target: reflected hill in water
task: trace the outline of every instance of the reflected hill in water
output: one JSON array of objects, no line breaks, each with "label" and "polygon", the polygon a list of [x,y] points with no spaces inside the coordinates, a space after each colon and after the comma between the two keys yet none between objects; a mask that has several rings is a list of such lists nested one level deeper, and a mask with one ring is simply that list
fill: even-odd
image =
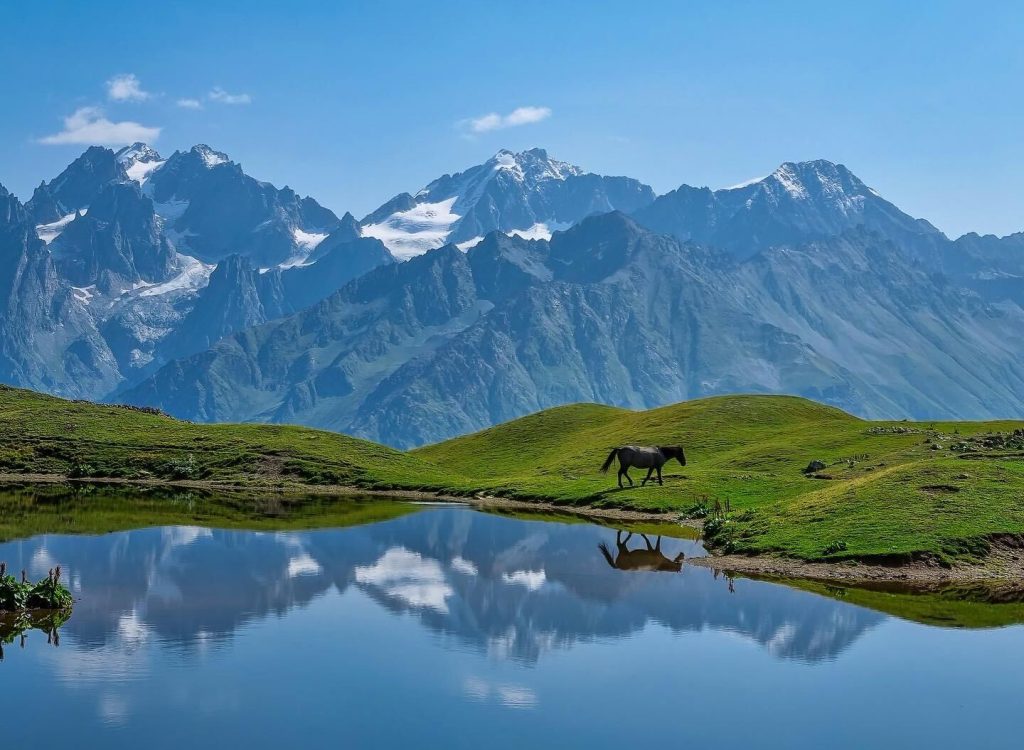
[{"label": "reflected hill in water", "polygon": [[[83,645],[98,649],[120,639],[155,637],[174,647],[188,649],[225,640],[247,623],[301,607],[330,590],[362,592],[393,613],[409,613],[430,629],[498,657],[533,662],[551,649],[568,649],[581,642],[622,637],[656,624],[680,633],[710,629],[734,632],[758,643],[780,658],[814,661],[834,658],[885,616],[871,610],[793,588],[752,580],[728,581],[706,569],[681,565],[681,571],[633,571],[611,568],[598,545],[616,546],[616,531],[587,524],[530,521],[485,514],[462,508],[430,508],[387,502],[387,508],[403,507],[405,515],[381,522],[338,529],[299,531],[240,531],[188,526],[169,526],[98,535],[46,535],[0,545],[0,557],[35,574],[61,563],[77,600],[73,617],[62,629]],[[665,538],[660,550],[668,560],[702,554],[697,541]]]}]

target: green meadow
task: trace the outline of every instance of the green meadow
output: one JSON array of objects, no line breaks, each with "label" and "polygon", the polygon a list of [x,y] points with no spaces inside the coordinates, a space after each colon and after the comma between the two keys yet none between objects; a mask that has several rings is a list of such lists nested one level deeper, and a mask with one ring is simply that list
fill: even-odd
[{"label": "green meadow", "polygon": [[[631,509],[706,520],[712,546],[735,553],[778,553],[806,560],[857,558],[903,561],[925,553],[945,562],[983,558],[996,535],[1024,535],[1024,434],[1021,422],[882,422],[861,420],[842,411],[800,398],[776,396],[733,396],[702,399],[642,412],[588,404],[558,407],[442,443],[405,452],[339,434],[298,427],[255,424],[193,424],[133,409],[67,401],[23,390],[0,388],[0,473],[33,479],[41,476],[283,491],[345,487],[380,490],[419,490],[461,496],[481,494],[575,507]],[[614,468],[604,475],[598,470],[612,448],[628,444],[684,446],[688,461],[685,467],[673,461],[664,467],[664,485],[639,486],[644,472],[633,468],[634,487],[617,488]],[[805,471],[813,460],[825,467]]]}]

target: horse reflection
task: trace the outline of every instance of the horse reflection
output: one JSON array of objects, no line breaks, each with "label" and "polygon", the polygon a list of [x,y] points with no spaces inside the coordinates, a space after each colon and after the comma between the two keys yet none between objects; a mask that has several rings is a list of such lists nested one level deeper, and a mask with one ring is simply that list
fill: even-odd
[{"label": "horse reflection", "polygon": [[681,552],[673,559],[667,558],[661,551],[661,535],[657,537],[656,543],[652,545],[650,540],[644,533],[640,534],[646,544],[646,548],[629,549],[627,545],[634,533],[628,531],[624,539],[622,536],[623,532],[619,529],[616,533],[616,543],[617,551],[614,557],[607,544],[603,542],[599,543],[598,548],[610,566],[618,570],[641,571],[664,571],[679,572],[682,567],[685,555]]}]

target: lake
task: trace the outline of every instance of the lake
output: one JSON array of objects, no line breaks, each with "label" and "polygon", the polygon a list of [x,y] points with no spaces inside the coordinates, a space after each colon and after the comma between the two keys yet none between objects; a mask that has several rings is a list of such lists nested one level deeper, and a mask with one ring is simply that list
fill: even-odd
[{"label": "lake", "polygon": [[[147,525],[124,510],[83,499],[23,499],[0,504],[8,524],[0,558],[38,578],[60,563],[77,602],[72,616],[59,630],[59,646],[39,630],[5,645],[1,667],[5,746],[137,748],[428,747],[478,748],[663,746],[864,748],[869,747],[993,748],[1017,746],[1024,679],[1024,630],[1019,599],[997,604],[819,586],[796,586],[726,576],[677,560],[703,554],[698,540],[667,536],[649,553],[639,526],[620,549],[616,529],[572,519],[487,514],[464,507],[336,500],[320,517],[339,519],[337,528],[300,529],[308,511],[271,503],[248,522],[237,503],[212,512],[200,498],[173,507],[198,523]],[[117,529],[108,533],[34,533],[46,529],[78,532]],[[12,524],[33,534],[12,540]]]}]

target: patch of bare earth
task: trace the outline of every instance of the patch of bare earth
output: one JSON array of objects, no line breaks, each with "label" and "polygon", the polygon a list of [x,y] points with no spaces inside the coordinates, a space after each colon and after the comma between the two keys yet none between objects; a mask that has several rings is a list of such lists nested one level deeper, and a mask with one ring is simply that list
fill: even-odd
[{"label": "patch of bare earth", "polygon": [[1024,537],[1007,535],[994,540],[989,554],[981,562],[964,562],[945,567],[933,559],[923,559],[889,565],[855,561],[825,562],[809,562],[773,556],[713,555],[688,560],[689,564],[735,573],[756,575],[858,583],[872,583],[891,582],[925,586],[987,582],[1024,581]]}]

